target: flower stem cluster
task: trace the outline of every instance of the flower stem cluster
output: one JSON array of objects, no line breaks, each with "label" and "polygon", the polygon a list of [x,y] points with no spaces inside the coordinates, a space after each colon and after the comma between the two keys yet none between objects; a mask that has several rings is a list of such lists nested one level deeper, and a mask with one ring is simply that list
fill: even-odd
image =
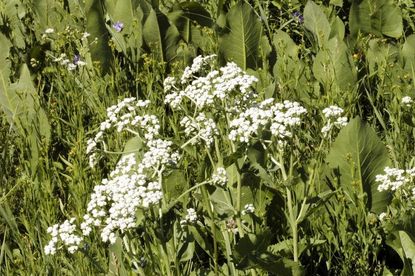
[{"label": "flower stem cluster", "polygon": [[337,106],[333,105],[326,108],[322,110],[324,117],[327,121],[325,125],[322,129],[321,131],[324,137],[327,137],[329,133],[333,128],[334,127],[341,128],[347,125],[348,121],[347,117],[341,116],[344,112],[344,110]]},{"label": "flower stem cluster", "polygon": [[105,150],[104,134],[111,129],[115,128],[117,132],[121,132],[125,130],[135,135],[140,134],[147,140],[153,140],[159,133],[160,126],[157,116],[145,114],[146,108],[150,103],[149,101],[136,100],[135,98],[125,98],[117,104],[107,108],[107,119],[100,124],[100,128],[95,137],[88,140],[86,153],[89,154],[90,164],[91,168],[95,166],[97,160],[98,144],[103,144]]},{"label": "flower stem cluster", "polygon": [[[172,149],[172,142],[157,138],[159,134],[159,122],[156,116],[138,113],[147,107],[149,101],[138,101],[133,98],[127,98],[117,104],[107,109],[107,120],[101,123],[100,129],[93,139],[88,140],[87,153],[94,155],[97,151],[97,143],[102,142],[105,131],[115,127],[119,131],[127,131],[139,136],[144,141],[143,154],[133,153],[124,154],[118,162],[114,170],[110,173],[108,178],[103,179],[100,185],[95,186],[87,210],[80,227],[84,236],[88,236],[91,232],[93,227],[99,227],[101,231],[101,237],[104,242],[115,243],[118,232],[123,233],[129,229],[136,227],[136,214],[138,208],[148,208],[159,203],[163,196],[162,187],[162,174],[168,168],[176,165],[179,159],[179,154]],[[44,250],[53,255],[56,251],[56,230],[52,234],[52,240]],[[80,241],[75,244],[64,242],[64,245],[70,246],[68,250],[75,251]],[[56,224],[53,229],[60,229],[64,226],[66,222],[60,226]],[[71,226],[71,233],[75,231],[75,226]]]},{"label": "flower stem cluster", "polygon": [[[395,191],[400,190],[404,188],[407,188],[409,183],[411,183],[415,175],[415,168],[410,169],[406,170],[395,168],[385,167],[384,171],[385,174],[376,175],[376,180],[379,184],[378,187],[378,191]],[[415,197],[415,189],[412,189],[412,197]]]},{"label": "flower stem cluster", "polygon": [[249,108],[243,112],[235,119],[230,122],[230,127],[229,140],[236,141],[243,143],[250,143],[252,139],[260,133],[264,127],[269,125],[271,134],[281,143],[287,138],[292,137],[294,128],[292,128],[301,124],[301,116],[306,113],[306,109],[296,102],[285,101],[282,103],[274,103],[274,99],[271,98],[264,101]]},{"label": "flower stem cluster", "polygon": [[74,234],[76,227],[74,224],[75,218],[71,218],[73,219],[67,220],[61,224],[56,224],[48,228],[47,231],[52,237],[48,244],[45,246],[44,250],[46,255],[52,255],[56,253],[57,247],[59,244],[66,247],[69,253],[73,253],[78,250],[78,248],[82,240],[81,236]]},{"label": "flower stem cluster", "polygon": [[188,208],[187,211],[187,215],[186,213],[185,219],[181,220],[180,223],[183,226],[188,224],[192,224],[196,222],[197,220],[197,214],[195,209],[193,208]]}]

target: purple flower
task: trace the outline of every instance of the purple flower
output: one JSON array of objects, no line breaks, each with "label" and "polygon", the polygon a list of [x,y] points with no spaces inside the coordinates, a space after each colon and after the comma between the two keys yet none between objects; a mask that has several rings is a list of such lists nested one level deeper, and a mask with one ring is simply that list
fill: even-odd
[{"label": "purple flower", "polygon": [[298,11],[297,11],[293,13],[293,16],[297,22],[301,24],[302,22],[303,24],[304,19],[303,15]]},{"label": "purple flower", "polygon": [[78,62],[80,61],[80,55],[76,54],[74,57],[73,62],[75,65],[79,63]]},{"label": "purple flower", "polygon": [[112,26],[115,30],[117,32],[121,32],[124,27],[124,24],[122,22],[118,21],[117,22],[112,25]]}]

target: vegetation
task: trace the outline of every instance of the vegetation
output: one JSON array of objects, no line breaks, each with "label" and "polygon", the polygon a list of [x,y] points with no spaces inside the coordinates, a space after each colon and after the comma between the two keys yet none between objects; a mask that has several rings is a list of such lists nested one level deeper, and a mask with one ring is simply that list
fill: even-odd
[{"label": "vegetation", "polygon": [[74,1],[40,0],[0,0],[0,244],[0,275],[395,275],[415,275],[415,118],[415,6],[412,1],[370,0],[293,1],[225,0],[218,1],[98,0]]}]

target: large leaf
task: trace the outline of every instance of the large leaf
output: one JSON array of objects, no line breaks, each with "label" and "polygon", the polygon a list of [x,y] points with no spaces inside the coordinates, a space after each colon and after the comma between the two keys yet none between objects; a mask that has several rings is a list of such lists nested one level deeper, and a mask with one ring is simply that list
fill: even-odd
[{"label": "large leaf", "polygon": [[401,37],[403,32],[403,23],[402,14],[399,8],[395,4],[393,0],[364,0],[362,1],[353,1],[350,11],[349,20],[351,33],[356,35],[360,31],[380,36],[384,35],[395,38]]},{"label": "large leaf", "polygon": [[303,275],[303,272],[299,264],[292,261],[286,258],[282,258],[273,254],[266,250],[270,242],[271,235],[270,231],[267,230],[262,233],[254,234],[248,234],[241,238],[235,246],[233,253],[233,257],[237,268],[243,270],[254,268],[259,268],[265,271],[272,273],[278,272],[278,275]]},{"label": "large leaf", "polygon": [[17,83],[10,84],[2,77],[0,80],[0,107],[6,115],[6,117],[10,125],[23,137],[25,137],[29,147],[32,172],[35,173],[39,160],[39,149],[42,145],[46,148],[48,147],[50,139],[50,126],[45,112],[41,107],[39,101],[39,97],[32,81],[28,67],[24,64],[21,69],[19,80]]},{"label": "large leaf", "polygon": [[[143,41],[142,21],[143,17],[143,11],[134,0],[118,0],[114,5],[107,8],[109,14],[112,20],[110,26],[107,26],[108,30],[112,37],[112,40],[117,48],[118,51],[122,52],[134,62],[138,62],[140,58],[140,54]],[[117,32],[112,26],[112,24],[119,21],[123,23],[123,28],[121,32]]]},{"label": "large leaf", "polygon": [[226,17],[227,24],[225,33],[220,36],[219,41],[219,53],[221,58],[227,61],[233,61],[244,70],[249,67],[254,69],[258,67],[259,44],[262,30],[262,26],[251,6],[245,3],[240,3],[231,8]]},{"label": "large leaf", "polygon": [[401,242],[402,248],[405,255],[405,261],[404,259],[405,267],[406,265],[405,270],[409,272],[409,271],[413,274],[415,271],[415,244],[411,237],[404,231],[399,231],[399,235]]},{"label": "large leaf", "polygon": [[305,7],[304,12],[304,27],[311,31],[318,42],[318,45],[321,47],[329,39],[330,33],[331,28],[328,20],[326,16],[319,6],[312,1],[308,1]]},{"label": "large leaf", "polygon": [[415,35],[413,34],[407,37],[405,42],[402,46],[402,54],[404,61],[404,68],[409,71],[407,72],[411,72],[415,71]]},{"label": "large leaf", "polygon": [[5,35],[4,36],[1,32],[0,34],[0,47],[3,51],[0,51],[0,78],[5,78],[3,79],[8,80],[10,72],[10,62],[9,58],[10,48],[12,45]]},{"label": "large leaf", "polygon": [[337,37],[333,37],[326,43],[327,47],[325,47],[318,52],[313,63],[313,71],[314,75],[318,81],[327,87],[336,88],[340,91],[346,91],[354,88],[357,79],[357,75],[352,61],[351,56],[345,43]]},{"label": "large leaf", "polygon": [[32,1],[33,9],[36,14],[39,21],[40,25],[43,29],[45,29],[52,26],[56,23],[54,22],[59,22],[58,14],[56,11],[60,8],[57,4],[57,1],[51,0],[34,0]]},{"label": "large leaf", "polygon": [[168,62],[175,58],[177,49],[178,43],[180,36],[179,32],[175,26],[170,24],[166,15],[162,13],[151,8],[145,22],[143,28],[143,37],[145,42],[147,46],[155,55],[158,60],[162,62]]},{"label": "large leaf", "polygon": [[168,202],[173,201],[186,191],[189,187],[189,185],[183,170],[180,170],[176,169],[178,170],[174,170],[167,176],[166,176],[163,182],[163,188],[164,194]]},{"label": "large leaf", "polygon": [[103,8],[102,5],[102,0],[88,0],[86,6],[87,14],[86,18],[87,22],[87,26],[86,28],[90,35],[91,42],[96,39],[97,39],[96,43],[92,43],[90,47],[91,55],[93,60],[100,63],[101,70],[104,74],[109,71],[112,59],[111,50],[108,43],[109,39],[109,34],[106,28]]},{"label": "large leaf", "polygon": [[331,169],[338,169],[340,174],[340,183],[343,188],[352,195],[364,192],[367,194],[367,208],[374,212],[379,213],[385,210],[390,200],[390,194],[386,192],[380,192],[377,190],[378,184],[375,180],[376,175],[384,173],[384,168],[390,164],[390,160],[388,156],[388,152],[385,146],[380,140],[373,129],[358,117],[351,120],[348,125],[341,130],[330,150],[327,160]]}]

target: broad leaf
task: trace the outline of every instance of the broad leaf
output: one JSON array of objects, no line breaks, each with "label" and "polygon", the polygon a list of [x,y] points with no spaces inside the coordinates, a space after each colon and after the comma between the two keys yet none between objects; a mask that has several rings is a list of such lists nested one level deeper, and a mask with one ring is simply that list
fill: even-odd
[{"label": "broad leaf", "polygon": [[189,188],[188,181],[187,181],[183,170],[174,170],[167,176],[166,176],[163,182],[163,190],[166,197],[168,201],[172,201],[174,200],[182,194]]},{"label": "broad leaf", "polygon": [[328,47],[325,47],[318,52],[313,63],[313,73],[317,80],[328,88],[335,88],[339,91],[349,91],[354,88],[357,79],[357,75],[352,61],[351,56],[345,43],[337,37],[333,37],[326,43]]},{"label": "broad leaf", "polygon": [[304,25],[308,30],[312,32],[318,43],[319,47],[322,47],[329,38],[330,34],[330,25],[328,20],[326,16],[319,6],[312,1],[308,1],[305,7],[304,12]]},{"label": "broad leaf", "polygon": [[110,58],[112,57],[111,50],[108,43],[109,39],[109,34],[106,28],[105,22],[104,13],[102,6],[101,0],[89,0],[87,7],[87,14],[86,18],[87,22],[86,30],[90,33],[90,37],[91,42],[96,38],[98,42],[92,43],[90,51],[93,61],[99,61],[101,70],[104,74],[109,71],[112,59]]},{"label": "broad leaf", "polygon": [[231,8],[226,17],[227,23],[225,29],[225,33],[220,36],[219,41],[219,53],[221,58],[226,61],[233,61],[240,67],[245,70],[248,68],[258,68],[259,44],[262,31],[262,27],[258,17],[256,15],[251,6],[245,3],[239,3]]},{"label": "broad leaf", "polygon": [[10,62],[9,58],[10,48],[12,46],[11,42],[7,39],[8,38],[1,33],[0,34],[0,47],[3,51],[0,51],[0,78],[4,78],[4,80],[8,80],[9,79],[10,71]]},{"label": "broad leaf", "polygon": [[271,233],[267,230],[262,233],[256,234],[248,234],[239,240],[234,249],[233,257],[237,268],[243,270],[253,268],[258,268],[273,273],[278,272],[278,275],[303,275],[301,268],[298,263],[296,263],[286,258],[282,258],[267,251],[267,248],[270,242]]},{"label": "broad leaf", "polygon": [[175,58],[179,39],[180,35],[179,32],[175,26],[170,24],[166,16],[162,12],[151,9],[145,21],[143,28],[143,37],[146,44],[149,49],[155,54],[157,59],[162,62],[168,62]]},{"label": "broad leaf", "polygon": [[377,190],[378,184],[375,180],[376,175],[384,173],[384,168],[390,164],[390,160],[388,156],[388,152],[385,146],[380,140],[373,129],[358,117],[351,120],[347,126],[342,129],[333,144],[327,157],[327,161],[332,169],[338,169],[340,174],[340,183],[343,188],[352,195],[360,194],[364,192],[367,194],[367,208],[374,212],[379,213],[385,210],[390,200],[390,194],[386,192],[380,192]]},{"label": "broad leaf", "polygon": [[232,204],[231,199],[228,193],[224,189],[217,187],[215,191],[210,195],[210,199],[214,209],[216,213],[220,216],[230,216],[234,214],[235,210]]},{"label": "broad leaf", "polygon": [[415,271],[415,244],[411,237],[404,231],[399,231],[399,235],[401,242],[402,247],[405,257],[405,266],[408,266],[404,269],[410,271],[411,271],[412,275]]},{"label": "broad leaf", "polygon": [[393,0],[364,0],[362,1],[353,1],[350,11],[349,20],[351,33],[355,35],[360,31],[380,36],[384,35],[395,38],[401,37],[403,32],[403,21],[402,14],[398,6],[396,6]]},{"label": "broad leaf", "polygon": [[404,68],[409,71],[408,72],[412,73],[415,69],[415,35],[413,34],[406,38],[406,40],[402,47],[402,54],[404,62]]}]

